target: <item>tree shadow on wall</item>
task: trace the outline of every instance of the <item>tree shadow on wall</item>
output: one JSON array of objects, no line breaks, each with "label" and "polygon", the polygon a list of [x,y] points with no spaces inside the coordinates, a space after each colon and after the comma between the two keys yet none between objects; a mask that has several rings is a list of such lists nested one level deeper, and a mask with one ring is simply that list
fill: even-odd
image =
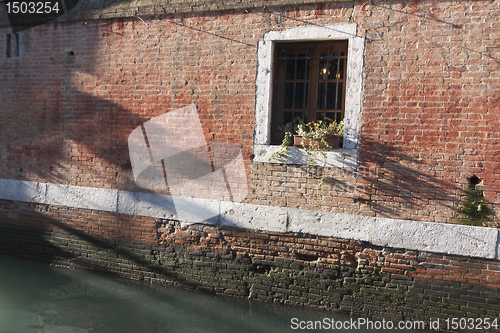
[{"label": "tree shadow on wall", "polygon": [[[48,217],[43,211],[50,208],[46,205],[26,204],[16,204],[1,200],[2,207],[0,211],[0,254],[32,260],[49,264],[89,270],[115,277],[122,277],[150,281],[154,278],[161,278],[185,289],[198,289],[202,284],[181,277],[173,270],[161,265],[150,256],[156,244],[142,242],[122,234],[126,228],[121,224],[128,222],[124,220],[108,226],[114,230],[108,232],[113,236],[105,236],[103,231],[95,230],[93,235],[83,226],[70,226],[78,223],[78,217],[66,222],[62,222]],[[155,233],[156,226],[151,226],[151,230]]]},{"label": "tree shadow on wall", "polygon": [[27,115],[22,113],[9,117],[11,128],[1,133],[2,141],[6,143],[7,158],[3,160],[4,167],[7,178],[21,179],[41,179],[48,182],[59,183],[75,182],[84,183],[105,182],[116,188],[129,189],[137,189],[134,183],[130,182],[131,174],[131,168],[127,142],[129,133],[148,119],[123,108],[115,103],[74,90],[71,94],[72,100],[72,106],[59,110],[43,110],[41,114],[34,114],[30,121],[23,124],[23,118]]},{"label": "tree shadow on wall", "polygon": [[363,196],[355,200],[361,204],[369,206],[370,210],[380,217],[425,220],[441,222],[448,221],[459,197],[459,186],[454,179],[447,179],[440,176],[443,172],[437,171],[439,162],[431,159],[427,160],[413,157],[404,153],[402,147],[398,147],[388,142],[376,140],[362,135],[359,142],[358,178],[364,189]]}]

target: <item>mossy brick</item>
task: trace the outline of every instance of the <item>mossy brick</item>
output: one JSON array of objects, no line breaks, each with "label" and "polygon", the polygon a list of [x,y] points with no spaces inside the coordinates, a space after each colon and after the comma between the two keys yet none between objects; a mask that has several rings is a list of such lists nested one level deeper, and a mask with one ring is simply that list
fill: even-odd
[{"label": "mossy brick", "polygon": [[[252,283],[261,283],[255,289],[260,290],[259,299],[270,301],[287,297],[295,297],[294,301],[297,305],[320,306],[328,306],[338,309],[345,292],[350,292],[351,285],[358,289],[356,295],[351,300],[348,295],[343,303],[352,303],[349,311],[356,313],[368,313],[376,311],[387,318],[397,318],[399,314],[393,311],[409,311],[408,305],[412,303],[412,312],[404,316],[417,316],[437,314],[440,310],[443,315],[447,309],[461,312],[460,307],[464,307],[470,313],[479,308],[488,311],[481,303],[469,301],[461,304],[449,304],[445,306],[443,302],[428,303],[435,298],[430,298],[425,304],[426,308],[431,307],[426,313],[419,312],[419,307],[425,301],[410,291],[406,292],[407,281],[380,275],[374,271],[351,271],[347,268],[341,268],[345,272],[351,272],[352,276],[346,279],[326,278],[322,275],[320,270],[310,271],[285,269],[281,270],[274,270],[270,272],[272,285],[268,286],[265,281],[270,278],[265,274],[256,274],[264,277],[263,280],[255,277],[249,278],[256,267],[247,266],[248,271],[237,270],[231,266],[227,269],[212,271],[214,263],[212,258],[220,258],[211,252],[199,259],[200,266],[195,262],[185,261],[175,273],[186,288],[194,288],[198,285],[206,286],[214,292],[239,296],[248,296],[248,287]],[[112,247],[104,249],[97,247],[84,254],[83,259],[88,258],[88,252],[91,256],[89,264],[98,267],[105,265],[111,272],[126,267],[125,271],[119,273],[125,276],[154,281],[156,272],[163,267],[157,266],[162,260],[156,258],[169,258],[163,253],[157,249],[151,254],[141,251],[137,252],[129,248],[118,250]],[[448,284],[435,284],[423,281],[427,286],[421,290],[428,295],[433,292],[453,293],[453,288],[446,287]],[[469,290],[469,296],[486,299],[488,289],[480,290],[463,285],[464,289],[458,290]],[[183,258],[182,246],[178,252],[170,252],[172,260]],[[292,290],[296,286],[290,285],[293,281],[292,277],[305,287],[302,291]],[[389,305],[396,300],[404,299],[405,307]],[[224,265],[230,264],[231,255],[219,262]],[[372,281],[377,282],[386,281],[378,287],[369,285]],[[132,256],[134,260],[125,259],[124,255]],[[149,273],[143,269],[155,269]],[[162,280],[167,281],[169,276],[165,276]],[[323,290],[323,286],[327,286],[328,291]],[[82,251],[77,247],[76,252]],[[237,284],[238,279],[243,282]],[[495,308],[496,304],[490,304]],[[236,272],[241,275],[236,276]]]},{"label": "mossy brick", "polygon": [[485,301],[487,304],[495,305],[499,305],[499,301],[498,299],[486,298]]},{"label": "mossy brick", "polygon": [[463,306],[467,306],[468,302],[464,300],[458,299],[454,299],[448,298],[450,299],[446,299],[446,302],[452,304],[458,305],[462,308]]},{"label": "mossy brick", "polygon": [[448,293],[442,291],[426,289],[425,291],[424,289],[424,295],[429,295],[435,297],[443,298],[448,296]]}]

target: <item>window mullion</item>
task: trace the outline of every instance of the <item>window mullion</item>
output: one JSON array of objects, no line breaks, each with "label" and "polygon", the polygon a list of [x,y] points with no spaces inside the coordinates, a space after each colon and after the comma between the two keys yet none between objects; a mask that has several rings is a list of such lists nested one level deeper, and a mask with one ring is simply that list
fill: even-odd
[{"label": "window mullion", "polygon": [[328,79],[329,75],[328,68],[330,61],[329,63],[330,44],[328,44],[328,46],[326,56],[325,58],[326,62],[325,66],[326,70],[325,76],[324,91],[324,96],[323,118],[327,117],[326,116],[327,107],[327,103],[328,83]]},{"label": "window mullion", "polygon": [[[310,87],[308,84],[308,79],[310,79],[310,75],[308,73],[309,57],[308,52],[309,54],[309,47],[308,45],[306,46],[305,59],[304,80],[303,97],[302,116],[301,114],[302,119],[305,119],[305,115],[304,115],[307,103],[307,95],[309,93]],[[307,94],[306,93],[307,90]]]},{"label": "window mullion", "polygon": [[292,103],[292,122],[295,118],[295,107],[296,95],[297,75],[297,65],[298,59],[297,61],[298,49],[298,45],[296,45],[295,51],[294,64],[293,83]]},{"label": "window mullion", "polygon": [[309,121],[314,121],[316,117],[318,88],[319,82],[318,77],[319,77],[318,73],[319,69],[319,56],[320,52],[319,48],[319,44],[317,44],[314,62],[314,70],[313,74],[314,74],[313,80],[314,84],[314,93],[310,95],[313,97],[313,106],[311,109],[313,114],[308,116],[310,117]]},{"label": "window mullion", "polygon": [[[335,95],[335,102],[334,106],[335,110],[335,120],[339,119],[337,118],[338,108],[337,109],[338,103],[338,98],[339,76],[340,60],[341,50],[341,46],[339,43],[338,52],[337,54],[338,56],[336,60],[337,62],[337,67],[335,76],[336,76]],[[342,110],[339,111],[342,112]]]},{"label": "window mullion", "polygon": [[287,55],[288,51],[285,55],[284,63],[283,78],[283,87],[282,106],[281,111],[282,109],[281,116],[281,124],[285,125],[285,110],[286,92],[286,88],[287,72],[286,74],[287,68],[287,62],[288,60]]}]

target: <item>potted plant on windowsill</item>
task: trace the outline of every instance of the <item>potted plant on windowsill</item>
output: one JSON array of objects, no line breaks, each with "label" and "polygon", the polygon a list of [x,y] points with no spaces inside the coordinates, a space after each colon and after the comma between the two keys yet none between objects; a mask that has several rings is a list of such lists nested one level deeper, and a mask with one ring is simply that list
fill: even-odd
[{"label": "potted plant on windowsill", "polygon": [[308,149],[315,149],[319,152],[322,152],[327,149],[336,149],[341,147],[344,131],[344,125],[343,120],[339,123],[338,123],[327,118],[314,122],[304,123],[300,121],[297,125],[297,134],[293,134],[294,140],[294,146],[299,146]]},{"label": "potted plant on windowsill", "polygon": [[310,166],[315,166],[315,159],[319,153],[326,159],[325,151],[336,148],[341,148],[344,131],[344,121],[337,122],[327,118],[313,122],[305,123],[301,118],[297,117],[291,122],[279,128],[283,131],[284,137],[280,149],[271,156],[269,159],[285,157],[288,153],[291,145],[302,147],[307,154]]}]

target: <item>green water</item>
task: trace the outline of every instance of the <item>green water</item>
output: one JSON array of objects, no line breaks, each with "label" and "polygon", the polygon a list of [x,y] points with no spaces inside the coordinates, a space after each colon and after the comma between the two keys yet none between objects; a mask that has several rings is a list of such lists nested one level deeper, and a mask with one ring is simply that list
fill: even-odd
[{"label": "green water", "polygon": [[[329,329],[302,330],[299,325],[306,327],[314,321],[336,320],[349,321],[350,317],[326,312],[274,305],[260,302],[222,297],[119,280],[89,272],[62,269],[9,257],[0,256],[0,333],[23,332],[35,333],[140,332],[156,333],[163,332],[179,333],[198,332],[236,333],[257,332],[371,332],[376,330],[349,330]],[[398,329],[390,332],[404,332]]]}]

